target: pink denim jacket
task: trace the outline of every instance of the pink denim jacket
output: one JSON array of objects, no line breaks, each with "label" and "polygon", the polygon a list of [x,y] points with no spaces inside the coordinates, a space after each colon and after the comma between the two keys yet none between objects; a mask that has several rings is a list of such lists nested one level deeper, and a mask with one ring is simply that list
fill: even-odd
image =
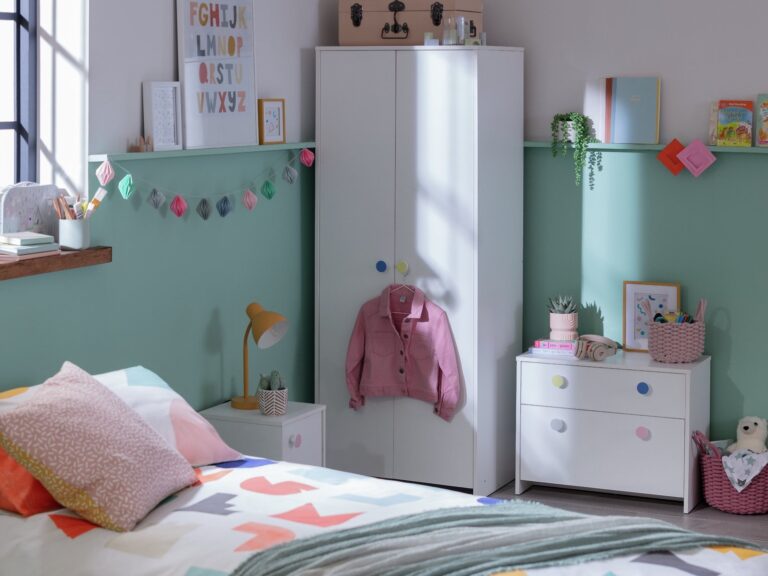
[{"label": "pink denim jacket", "polygon": [[379,296],[365,303],[360,310],[350,339],[346,361],[346,378],[350,396],[349,407],[356,410],[365,404],[365,397],[407,396],[435,404],[435,414],[448,421],[453,417],[460,397],[460,381],[454,341],[446,314],[442,309],[427,299],[421,290],[410,286],[413,291],[399,285],[389,285]]}]

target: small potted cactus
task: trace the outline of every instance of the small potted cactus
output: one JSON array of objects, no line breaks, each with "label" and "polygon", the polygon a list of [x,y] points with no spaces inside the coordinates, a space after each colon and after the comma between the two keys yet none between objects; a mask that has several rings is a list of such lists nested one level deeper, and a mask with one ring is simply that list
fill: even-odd
[{"label": "small potted cactus", "polygon": [[273,370],[269,376],[261,375],[260,379],[258,392],[259,406],[261,413],[265,415],[282,415],[286,414],[288,397],[283,377],[277,370]]},{"label": "small potted cactus", "polygon": [[548,307],[550,319],[550,339],[555,340],[574,340],[578,338],[578,306],[573,300],[572,296],[563,296],[559,295],[555,298],[549,298]]}]

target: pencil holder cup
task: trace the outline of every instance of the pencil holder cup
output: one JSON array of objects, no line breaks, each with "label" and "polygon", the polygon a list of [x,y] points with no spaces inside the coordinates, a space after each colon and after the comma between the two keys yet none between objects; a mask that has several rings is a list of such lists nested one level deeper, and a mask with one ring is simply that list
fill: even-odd
[{"label": "pencil holder cup", "polygon": [[90,247],[90,221],[87,219],[80,219],[78,220],[59,220],[59,241],[60,247],[72,250],[82,250]]}]

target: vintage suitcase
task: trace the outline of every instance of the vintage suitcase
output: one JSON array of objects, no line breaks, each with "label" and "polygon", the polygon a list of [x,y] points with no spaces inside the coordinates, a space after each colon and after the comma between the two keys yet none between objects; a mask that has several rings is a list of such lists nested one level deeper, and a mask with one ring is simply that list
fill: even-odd
[{"label": "vintage suitcase", "polygon": [[469,38],[478,41],[483,30],[483,0],[339,0],[339,45],[424,45],[424,32],[432,32],[436,39],[442,38],[445,19],[452,17],[455,24],[457,16],[463,16],[470,27]]}]

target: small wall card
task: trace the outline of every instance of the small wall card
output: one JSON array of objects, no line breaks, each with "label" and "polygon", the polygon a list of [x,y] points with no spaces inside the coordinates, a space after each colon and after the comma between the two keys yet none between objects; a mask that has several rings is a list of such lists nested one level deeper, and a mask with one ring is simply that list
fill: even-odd
[{"label": "small wall card", "polygon": [[184,148],[217,147],[257,144],[257,127],[253,0],[230,0],[226,3],[200,2],[193,0],[177,0],[177,17],[179,57],[179,71],[183,88]]},{"label": "small wall card", "polygon": [[182,149],[181,102],[181,88],[179,82],[143,82],[144,134],[144,140],[153,142],[153,151]]},{"label": "small wall card", "polygon": [[285,131],[285,99],[258,99],[259,121],[259,144],[277,144],[286,142]]}]

